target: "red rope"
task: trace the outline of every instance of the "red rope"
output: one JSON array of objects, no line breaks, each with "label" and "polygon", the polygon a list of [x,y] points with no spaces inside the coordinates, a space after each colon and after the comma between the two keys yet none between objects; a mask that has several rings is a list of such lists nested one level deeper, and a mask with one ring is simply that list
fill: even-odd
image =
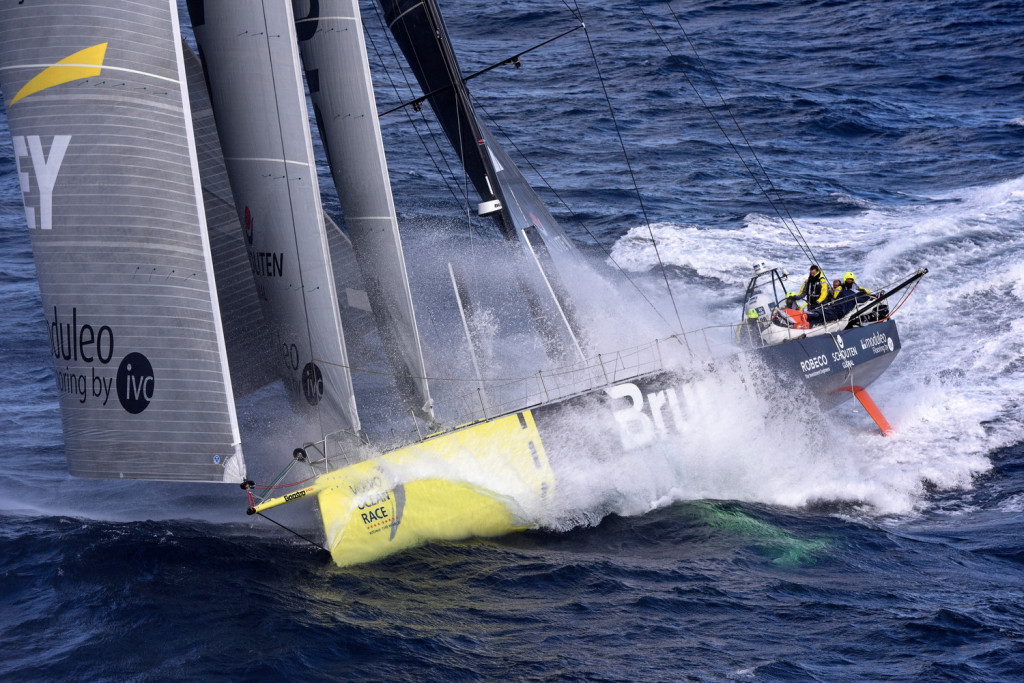
[{"label": "red rope", "polygon": [[885,321],[890,319],[909,298],[920,283],[920,278],[914,285],[910,291],[901,300],[896,306],[893,310],[891,310],[888,316],[879,322]]},{"label": "red rope", "polygon": [[294,482],[271,485],[254,485],[254,488],[269,490],[292,487],[300,485],[315,479],[317,477],[313,476],[306,479]]}]

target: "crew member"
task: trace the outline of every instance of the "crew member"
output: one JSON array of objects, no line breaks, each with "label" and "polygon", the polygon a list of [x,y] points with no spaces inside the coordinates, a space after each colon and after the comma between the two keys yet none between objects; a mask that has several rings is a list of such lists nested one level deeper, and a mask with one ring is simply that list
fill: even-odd
[{"label": "crew member", "polygon": [[830,322],[842,318],[851,312],[857,304],[868,302],[870,291],[856,285],[855,276],[853,272],[847,272],[844,276],[843,285],[838,294],[830,304],[808,315],[808,320],[813,324],[824,322]]},{"label": "crew member", "polygon": [[825,277],[821,272],[817,265],[811,265],[808,278],[804,282],[798,294],[798,298],[805,298],[808,304],[808,309],[811,310],[818,308],[825,302],[829,294],[828,287],[828,283]]},{"label": "crew member", "polygon": [[861,287],[856,284],[855,274],[852,272],[846,272],[844,275],[843,287],[848,290],[852,290],[858,297],[865,297],[870,294],[869,290]]},{"label": "crew member", "polygon": [[737,340],[751,346],[757,345],[760,340],[759,318],[756,309],[748,309],[746,320],[743,325],[737,327]]}]

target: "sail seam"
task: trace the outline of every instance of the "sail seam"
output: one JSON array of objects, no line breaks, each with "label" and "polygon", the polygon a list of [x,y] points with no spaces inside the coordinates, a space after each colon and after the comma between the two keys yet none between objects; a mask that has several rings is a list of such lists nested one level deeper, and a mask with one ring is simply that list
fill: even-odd
[{"label": "sail seam", "polygon": [[422,2],[420,2],[412,6],[404,12],[397,16],[393,21],[388,24],[389,28],[402,19],[408,14],[425,4]]},{"label": "sail seam", "polygon": [[357,17],[353,16],[317,16],[319,17],[308,18],[297,20],[296,19],[295,24],[310,23],[317,23],[332,20],[337,20],[358,21]]},{"label": "sail seam", "polygon": [[291,164],[306,168],[310,168],[314,165],[307,161],[299,161],[282,158],[266,157],[225,157],[226,160],[237,161],[260,162],[267,162]]},{"label": "sail seam", "polygon": [[[53,63],[20,64],[5,66],[0,66],[0,70],[10,70],[34,68],[68,67],[69,68],[95,68],[96,64],[72,64],[60,62]],[[181,81],[168,77],[148,72],[122,67],[103,65],[103,71],[116,71],[147,76],[156,79],[180,85]]]}]

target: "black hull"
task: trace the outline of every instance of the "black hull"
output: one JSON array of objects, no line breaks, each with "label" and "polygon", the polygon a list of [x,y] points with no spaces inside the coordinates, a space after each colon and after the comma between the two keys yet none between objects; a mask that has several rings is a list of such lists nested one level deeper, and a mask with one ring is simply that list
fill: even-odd
[{"label": "black hull", "polygon": [[851,389],[865,388],[881,376],[893,361],[901,347],[895,322],[889,320],[847,330],[837,334],[800,339],[754,350],[770,368],[786,381],[802,381],[827,410],[852,396]]}]

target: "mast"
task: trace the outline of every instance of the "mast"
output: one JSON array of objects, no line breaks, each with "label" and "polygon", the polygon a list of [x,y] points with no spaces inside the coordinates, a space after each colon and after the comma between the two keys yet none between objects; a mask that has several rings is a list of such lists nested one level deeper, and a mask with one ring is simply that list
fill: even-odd
[{"label": "mast", "polygon": [[357,435],[360,429],[320,199],[296,41],[291,3],[270,0],[247,2],[206,2],[191,0],[189,10],[209,85],[212,104],[233,194],[265,316],[273,332],[279,370],[292,399],[293,410],[305,419],[304,441],[313,443],[328,436]]},{"label": "mast", "polygon": [[245,474],[205,218],[175,0],[138,0],[128,15],[119,0],[81,0],[70,18],[66,1],[40,0],[26,4],[5,3],[0,11],[0,75],[43,304],[60,403],[69,471],[74,476],[201,481],[241,481]]},{"label": "mast", "polygon": [[484,125],[474,111],[441,15],[435,2],[415,0],[379,0],[387,25],[411,67],[424,93],[432,93],[426,98],[481,200],[478,209],[479,215],[495,215],[502,234],[509,240],[516,240],[515,227],[508,221],[502,205],[499,189],[492,180],[496,171],[484,143]]},{"label": "mast", "polygon": [[383,346],[405,403],[413,413],[430,423],[435,420],[405,263],[377,113],[358,2],[354,0],[293,0],[296,17],[296,32],[315,115],[345,219]]},{"label": "mast", "polygon": [[383,10],[386,23],[404,55],[452,146],[458,155],[481,200],[478,214],[494,216],[501,232],[508,241],[518,243],[524,254],[536,259],[551,289],[542,283],[526,284],[526,275],[522,275],[520,283],[540,330],[547,326],[538,318],[545,313],[536,292],[550,291],[561,318],[567,322],[569,336],[586,342],[572,301],[560,275],[572,276],[571,269],[582,267],[582,261],[564,231],[474,109],[441,15],[435,0],[378,0]]}]

